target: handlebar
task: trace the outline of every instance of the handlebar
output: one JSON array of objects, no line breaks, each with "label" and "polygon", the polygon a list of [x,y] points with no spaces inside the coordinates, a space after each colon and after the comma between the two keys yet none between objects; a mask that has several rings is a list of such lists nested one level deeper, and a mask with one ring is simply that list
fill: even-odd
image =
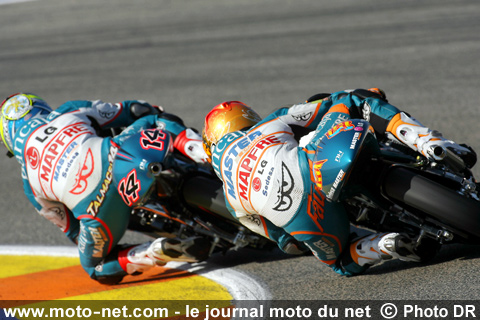
[{"label": "handlebar", "polygon": [[445,147],[439,146],[433,146],[428,152],[431,157],[440,162],[445,164],[453,170],[457,172],[463,171],[467,168],[463,160],[453,152]]}]

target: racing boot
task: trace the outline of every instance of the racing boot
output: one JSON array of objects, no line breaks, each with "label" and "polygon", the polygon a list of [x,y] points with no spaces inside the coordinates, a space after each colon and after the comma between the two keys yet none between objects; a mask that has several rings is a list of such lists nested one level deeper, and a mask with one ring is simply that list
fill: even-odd
[{"label": "racing boot", "polygon": [[414,252],[413,243],[407,236],[397,233],[387,233],[385,234],[375,234],[364,237],[352,243],[350,247],[350,252],[353,259],[359,266],[372,265],[388,259],[397,258],[404,261],[413,261],[418,262],[422,259]]},{"label": "racing boot", "polygon": [[125,249],[119,252],[118,257],[118,261],[123,270],[130,274],[141,273],[155,266],[164,266],[168,261],[196,262],[207,259],[209,255],[211,244],[207,239],[198,237],[183,240],[176,238],[159,238],[152,242],[148,242],[143,244]]},{"label": "racing boot", "polygon": [[148,249],[152,242],[148,242],[139,245],[127,248],[119,252],[118,257],[118,261],[123,270],[130,274],[141,273],[155,266],[162,266],[167,263],[162,259],[158,259],[152,258],[148,256]]},{"label": "racing boot", "polygon": [[427,128],[415,119],[403,112],[400,112],[392,118],[387,127],[387,135],[391,138],[393,137],[408,146],[412,149],[420,153],[429,159],[437,161],[442,160],[442,154],[437,151],[436,147],[450,150],[456,155],[461,158],[467,167],[471,168],[476,162],[476,154],[472,149],[466,146],[457,144],[453,141],[445,139],[440,132]]},{"label": "racing boot", "polygon": [[304,243],[292,238],[281,248],[282,251],[288,254],[295,255],[303,255],[311,252],[310,250]]},{"label": "racing boot", "polygon": [[148,256],[159,261],[170,262],[168,261],[197,262],[206,260],[209,256],[212,243],[208,240],[202,237],[192,237],[185,239],[172,238],[168,239],[158,239],[153,242],[148,249]]}]

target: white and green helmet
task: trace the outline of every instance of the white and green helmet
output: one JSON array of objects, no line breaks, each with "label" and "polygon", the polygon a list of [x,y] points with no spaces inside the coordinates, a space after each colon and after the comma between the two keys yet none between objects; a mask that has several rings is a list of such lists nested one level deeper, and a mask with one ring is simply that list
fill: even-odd
[{"label": "white and green helmet", "polygon": [[3,141],[9,152],[13,154],[13,145],[15,134],[27,121],[37,116],[46,117],[52,110],[50,106],[42,99],[34,94],[24,93],[17,93],[4,100],[0,106],[1,111],[0,120],[0,133]]}]

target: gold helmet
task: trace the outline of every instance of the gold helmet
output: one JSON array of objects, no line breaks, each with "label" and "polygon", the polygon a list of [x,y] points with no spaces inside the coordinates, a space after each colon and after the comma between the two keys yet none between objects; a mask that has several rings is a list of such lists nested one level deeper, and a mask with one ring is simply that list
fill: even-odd
[{"label": "gold helmet", "polygon": [[226,101],[216,106],[207,114],[202,134],[203,140],[203,147],[208,157],[211,162],[212,149],[225,134],[243,129],[254,125],[261,121],[261,118],[255,111],[245,104],[239,101]]}]

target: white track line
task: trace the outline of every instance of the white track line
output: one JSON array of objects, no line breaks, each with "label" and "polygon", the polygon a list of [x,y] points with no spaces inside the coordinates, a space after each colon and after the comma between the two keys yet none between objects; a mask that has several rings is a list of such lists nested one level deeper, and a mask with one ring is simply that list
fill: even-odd
[{"label": "white track line", "polygon": [[[235,301],[260,301],[271,300],[271,295],[266,286],[244,273],[228,268],[220,269],[216,269],[217,266],[204,262],[196,264],[181,263],[175,262],[169,262],[167,267],[193,272],[213,281],[225,287],[232,296]],[[78,257],[78,252],[76,247],[71,246],[46,246],[8,245],[0,245],[0,255],[16,255],[47,256]]]}]

